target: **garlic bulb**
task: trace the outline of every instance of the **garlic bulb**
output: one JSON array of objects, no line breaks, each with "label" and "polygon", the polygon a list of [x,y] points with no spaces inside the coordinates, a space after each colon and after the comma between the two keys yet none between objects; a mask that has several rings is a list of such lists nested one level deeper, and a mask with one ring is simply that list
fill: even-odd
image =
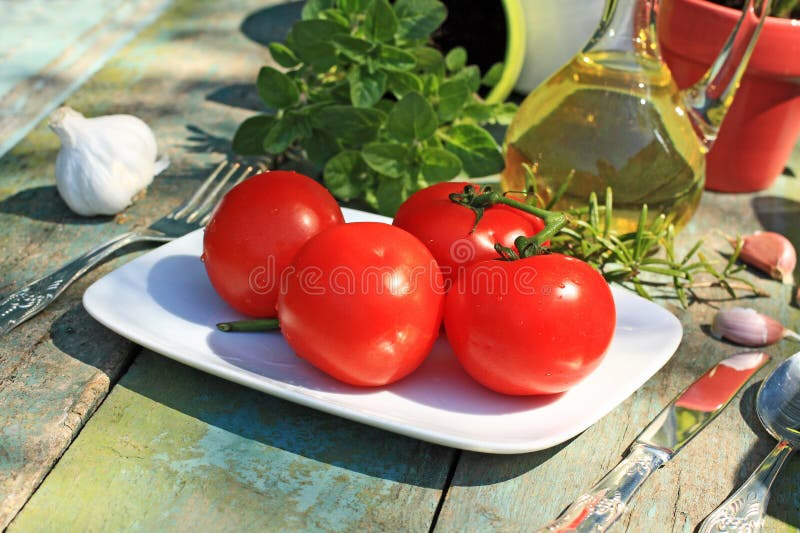
[{"label": "garlic bulb", "polygon": [[49,126],[61,139],[61,148],[57,156],[55,173],[58,192],[72,211],[84,216],[111,215],[120,212],[130,204],[134,196],[148,186],[154,177],[168,166],[169,162],[167,158],[157,159],[156,141],[152,130],[139,118],[129,115],[112,115],[88,118],[68,107],[61,107],[51,114]]}]

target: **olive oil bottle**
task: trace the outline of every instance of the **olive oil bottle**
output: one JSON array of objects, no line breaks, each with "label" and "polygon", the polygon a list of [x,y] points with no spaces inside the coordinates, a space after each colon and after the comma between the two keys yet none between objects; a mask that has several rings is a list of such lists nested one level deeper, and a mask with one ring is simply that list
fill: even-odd
[{"label": "olive oil bottle", "polygon": [[592,191],[603,202],[607,186],[612,188],[616,229],[624,232],[635,229],[643,203],[647,204],[651,218],[663,213],[679,228],[686,224],[696,210],[705,182],[705,155],[730,104],[739,78],[758,33],[758,19],[742,26],[745,39],[725,47],[717,63],[698,84],[684,92],[679,91],[659,52],[656,36],[654,0],[607,0],[605,12],[596,32],[584,49],[526,98],[508,129],[505,140],[506,166],[502,176],[502,187],[508,191],[522,191],[526,188],[524,164],[530,165],[539,193],[547,202],[573,172],[572,180],[556,207],[562,209],[585,206]]}]

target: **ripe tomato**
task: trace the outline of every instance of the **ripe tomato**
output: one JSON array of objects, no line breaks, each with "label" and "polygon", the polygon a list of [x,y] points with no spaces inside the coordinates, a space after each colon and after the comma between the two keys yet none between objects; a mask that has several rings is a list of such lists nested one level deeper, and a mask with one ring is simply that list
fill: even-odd
[{"label": "ripe tomato", "polygon": [[497,392],[514,395],[547,394],[562,392],[572,387],[598,366],[612,339],[616,322],[615,306],[609,286],[598,272],[581,260],[558,254],[549,254],[513,261],[483,261],[469,265],[464,276],[446,295],[444,324],[448,339],[458,359],[466,371],[481,384]]},{"label": "ripe tomato", "polygon": [[449,200],[450,193],[462,193],[467,184],[463,182],[444,182],[430,186],[415,193],[401,205],[394,220],[394,224],[410,232],[422,241],[430,250],[440,266],[447,287],[462,274],[465,266],[476,261],[499,258],[493,246],[497,243],[513,248],[515,239],[520,236],[532,236],[544,227],[544,223],[537,217],[503,205],[487,208],[474,231],[475,213],[470,209]]},{"label": "ripe tomato", "polygon": [[364,222],[340,225],[329,228],[307,242],[295,257],[287,284],[278,301],[278,313],[283,335],[297,355],[336,379],[358,386],[381,386],[401,379],[419,366],[430,350],[439,333],[444,298],[439,268],[427,248],[409,233],[387,224]]},{"label": "ripe tomato", "polygon": [[218,206],[205,230],[203,245],[203,260],[211,283],[222,299],[239,312],[252,317],[276,317],[275,307],[280,287],[281,275],[301,246],[310,238],[329,226],[345,222],[341,210],[332,195],[319,183],[303,175],[288,171],[270,171],[249,178],[229,191]]}]

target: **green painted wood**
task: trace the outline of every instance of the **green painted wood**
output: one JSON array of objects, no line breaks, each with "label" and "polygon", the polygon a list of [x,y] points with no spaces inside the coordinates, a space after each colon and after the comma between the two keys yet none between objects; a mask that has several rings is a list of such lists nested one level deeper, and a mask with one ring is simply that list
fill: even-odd
[{"label": "green painted wood", "polygon": [[428,531],[454,451],[364,426],[265,395],[195,370],[149,352],[141,354],[14,522],[8,531],[152,531],[175,530],[208,531],[285,531],[308,530],[341,531],[387,530]]},{"label": "green painted wood", "polygon": [[[509,457],[462,453],[438,521],[437,531],[497,530],[506,531],[531,530],[546,524],[618,462],[636,435],[675,394],[713,363],[741,349],[710,337],[707,329],[716,308],[735,304],[724,301],[693,305],[686,311],[664,302],[681,320],[686,335],[673,359],[640,390],[588,430],[564,444],[546,451]],[[740,484],[776,444],[760,425],[753,409],[758,382],[777,364],[800,348],[796,342],[785,340],[765,350],[774,357],[719,418],[646,483],[616,530],[633,532],[650,531],[690,532]],[[796,179],[783,177],[770,190],[754,195],[732,195],[705,193],[697,215],[679,238],[684,247],[703,235],[709,234],[708,249],[729,250],[720,233],[733,234],[765,228],[781,231],[800,247],[800,184]],[[793,457],[775,484],[768,511],[766,531],[798,531],[800,520],[800,457]],[[771,293],[770,297],[736,302],[761,310],[793,328],[800,326],[800,311],[792,305],[794,289],[751,272],[746,274]]]},{"label": "green painted wood", "polygon": [[[106,239],[136,227],[144,227],[186,199],[215,164],[230,154],[229,140],[238,123],[260,105],[254,90],[248,88],[265,59],[264,32],[280,32],[298,12],[298,6],[251,0],[219,2],[178,1],[65,102],[89,116],[113,113],[133,113],[152,125],[161,148],[172,159],[172,166],[150,186],[147,196],[118,217],[81,218],[71,213],[56,194],[53,171],[59,142],[43,120],[0,161],[0,296],[22,283],[50,271]],[[143,251],[146,247],[124,251],[66,291],[50,309],[0,339],[0,530],[16,515],[134,356],[136,347],[93,322],[83,310],[79,299],[89,283]]]}]

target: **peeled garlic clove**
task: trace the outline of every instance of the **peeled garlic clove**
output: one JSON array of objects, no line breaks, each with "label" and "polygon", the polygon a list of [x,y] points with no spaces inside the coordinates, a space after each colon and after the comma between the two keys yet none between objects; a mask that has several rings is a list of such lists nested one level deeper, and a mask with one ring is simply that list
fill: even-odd
[{"label": "peeled garlic clove", "polygon": [[[787,238],[779,233],[773,232],[759,232],[743,237],[743,244],[739,258],[744,262],[768,274],[773,278],[788,284],[793,283],[793,273],[797,260],[795,248]],[[732,241],[733,246],[737,244]]]},{"label": "peeled garlic clove", "polygon": [[778,321],[770,317],[757,312],[753,309],[740,307],[735,307],[717,312],[711,326],[711,334],[717,338],[724,338],[743,346],[757,347],[772,344],[787,336],[798,338],[797,334],[787,329]]},{"label": "peeled garlic clove", "polygon": [[58,192],[70,208],[78,214],[86,216],[115,214],[128,207],[135,195],[147,187],[154,177],[169,165],[167,158],[157,159],[157,146],[153,131],[140,119],[130,115],[112,115],[88,118],[68,107],[61,107],[51,114],[49,126],[61,139],[61,148],[57,156],[55,173]]}]

